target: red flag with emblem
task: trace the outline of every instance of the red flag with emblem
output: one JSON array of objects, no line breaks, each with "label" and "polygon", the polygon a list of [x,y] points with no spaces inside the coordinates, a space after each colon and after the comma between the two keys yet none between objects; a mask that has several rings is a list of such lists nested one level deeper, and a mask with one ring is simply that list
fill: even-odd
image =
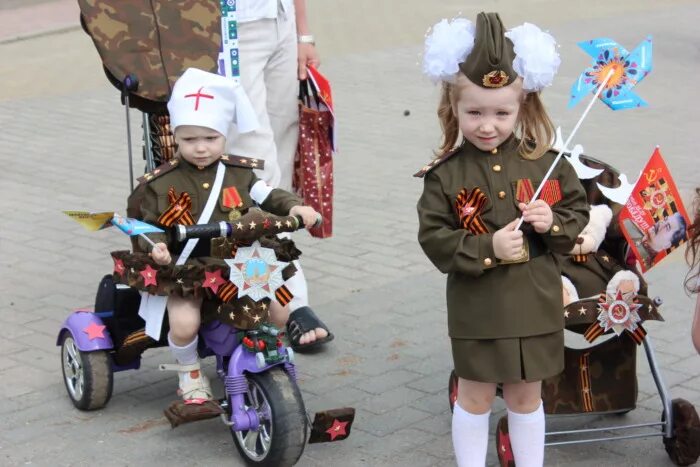
[{"label": "red flag with emblem", "polygon": [[642,272],[646,272],[688,239],[687,229],[691,224],[675,184],[658,148],[657,147],[645,167],[630,196],[618,217],[620,227]]}]

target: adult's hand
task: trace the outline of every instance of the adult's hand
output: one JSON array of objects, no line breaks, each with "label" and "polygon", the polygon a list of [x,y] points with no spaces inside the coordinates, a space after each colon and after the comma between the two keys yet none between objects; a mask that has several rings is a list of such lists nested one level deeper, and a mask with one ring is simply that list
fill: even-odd
[{"label": "adult's hand", "polygon": [[309,43],[298,43],[298,77],[301,81],[307,78],[307,66],[311,65],[316,68],[320,66],[320,60],[316,49],[314,45]]}]

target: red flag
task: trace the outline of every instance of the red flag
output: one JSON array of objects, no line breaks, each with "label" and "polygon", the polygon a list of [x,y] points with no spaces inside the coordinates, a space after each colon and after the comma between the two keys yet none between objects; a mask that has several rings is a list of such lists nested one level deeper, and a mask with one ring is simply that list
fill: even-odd
[{"label": "red flag", "polygon": [[643,273],[648,270],[687,240],[687,229],[691,224],[675,184],[658,148],[652,155],[621,212],[618,219],[621,229]]}]

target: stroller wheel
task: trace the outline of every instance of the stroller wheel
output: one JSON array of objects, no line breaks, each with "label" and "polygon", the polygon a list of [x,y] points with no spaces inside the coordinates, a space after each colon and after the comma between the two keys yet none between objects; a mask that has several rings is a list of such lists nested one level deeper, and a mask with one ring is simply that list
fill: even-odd
[{"label": "stroller wheel", "polygon": [[456,402],[457,398],[458,390],[458,378],[454,370],[452,370],[449,377],[448,386],[448,395],[450,410],[454,412],[454,406]]},{"label": "stroller wheel", "polygon": [[[676,465],[683,466],[694,464],[700,456],[700,419],[694,405],[684,399],[679,398],[672,400],[673,422],[673,436],[670,438],[663,438],[664,446],[670,458]],[[662,421],[666,421],[665,412],[662,416]]]},{"label": "stroller wheel", "polygon": [[82,352],[78,348],[71,333],[66,333],[63,337],[61,347],[62,368],[66,389],[75,407],[81,410],[90,410],[99,409],[105,406],[111,397],[113,386],[113,374],[110,359],[106,351]]},{"label": "stroller wheel", "polygon": [[496,431],[496,444],[499,463],[501,467],[515,467],[515,462],[509,438],[508,423],[507,416],[503,415],[499,420]]}]

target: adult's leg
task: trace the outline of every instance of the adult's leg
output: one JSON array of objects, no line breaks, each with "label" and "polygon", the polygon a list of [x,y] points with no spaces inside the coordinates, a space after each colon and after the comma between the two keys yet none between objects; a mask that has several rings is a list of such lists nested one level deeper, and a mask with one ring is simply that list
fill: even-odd
[{"label": "adult's leg", "polygon": [[483,383],[459,378],[457,402],[454,407],[452,422],[452,437],[456,460],[459,467],[481,467],[485,466],[488,441],[489,419],[491,411],[491,405],[495,396],[496,388],[495,383]]},{"label": "adult's leg", "polygon": [[296,151],[298,139],[298,102],[297,98],[299,87],[297,69],[297,46],[296,23],[293,9],[285,12],[280,11],[276,24],[277,30],[277,42],[274,52],[270,57],[264,71],[265,86],[267,91],[267,112],[274,139],[277,155],[277,161],[280,171],[280,181],[277,187],[288,191],[292,190],[293,163]]},{"label": "adult's leg", "polygon": [[239,133],[234,125],[228,135],[226,149],[229,153],[246,157],[254,157],[265,161],[264,169],[256,172],[259,177],[272,187],[277,187],[280,182],[280,172],[275,141],[275,137],[268,113],[268,91],[265,76],[265,70],[278,44],[277,33],[277,22],[273,19],[262,19],[256,21],[240,23],[239,28],[240,81],[255,111],[259,121],[260,127],[253,132]]},{"label": "adult's leg", "polygon": [[504,384],[503,391],[504,398],[508,411],[508,429],[515,462],[520,467],[539,467],[543,466],[544,452],[545,419],[541,397],[541,381],[529,382],[524,382]]}]

